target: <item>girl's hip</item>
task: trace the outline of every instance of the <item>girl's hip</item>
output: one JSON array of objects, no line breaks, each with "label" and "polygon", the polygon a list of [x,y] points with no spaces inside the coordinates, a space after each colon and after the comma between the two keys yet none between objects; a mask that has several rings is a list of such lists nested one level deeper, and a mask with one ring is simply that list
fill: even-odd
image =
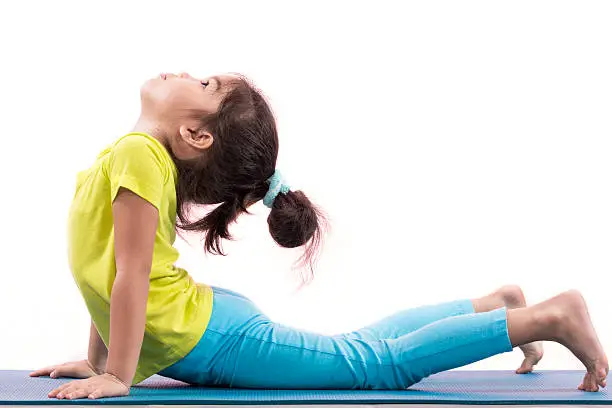
[{"label": "girl's hip", "polygon": [[183,358],[171,366],[163,370],[159,374],[164,376],[191,383],[204,384],[212,384],[213,380],[210,375],[218,365],[223,364],[228,353],[240,340],[241,336],[252,327],[269,320],[253,302],[245,296],[228,289],[213,286],[213,304],[211,316],[207,327],[197,345]]}]

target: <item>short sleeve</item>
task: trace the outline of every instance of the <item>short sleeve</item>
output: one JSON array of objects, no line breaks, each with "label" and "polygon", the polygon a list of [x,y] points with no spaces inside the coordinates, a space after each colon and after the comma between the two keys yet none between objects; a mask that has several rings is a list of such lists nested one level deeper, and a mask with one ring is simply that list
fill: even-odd
[{"label": "short sleeve", "polygon": [[125,137],[117,142],[109,154],[108,173],[111,191],[111,203],[115,200],[120,187],[127,188],[153,205],[159,210],[161,205],[164,191],[164,186],[167,180],[167,170],[164,166],[164,162],[160,156],[159,148],[153,142],[142,136],[135,135]]}]

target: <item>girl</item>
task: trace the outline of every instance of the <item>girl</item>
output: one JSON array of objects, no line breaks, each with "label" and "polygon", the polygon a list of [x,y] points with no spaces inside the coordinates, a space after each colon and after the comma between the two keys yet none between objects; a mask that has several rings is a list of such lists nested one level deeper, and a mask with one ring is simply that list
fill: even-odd
[{"label": "girl", "polygon": [[[290,190],[275,167],[279,145],[274,117],[263,96],[241,75],[224,75],[201,80],[185,74],[164,74],[145,83],[141,90],[141,115],[132,132],[122,137],[102,151],[91,168],[78,174],[76,190],[69,216],[69,258],[71,270],[92,318],[88,359],[45,368],[30,375],[84,378],[64,384],[48,394],[55,399],[94,398],[128,395],[131,386],[156,373],[194,384],[238,387],[388,389],[404,389],[430,375],[521,347],[526,357],[518,373],[530,372],[542,357],[541,340],[557,341],[574,353],[587,368],[580,390],[595,391],[606,385],[608,363],[580,293],[570,291],[528,308],[519,287],[505,287],[484,297],[403,311],[353,333],[328,336],[298,330],[272,322],[247,298],[231,291],[195,283],[185,270],[173,265],[179,256],[173,245],[176,227],[205,232],[205,250],[222,254],[221,240],[231,238],[227,227],[259,199],[271,209],[267,224],[274,240],[283,247],[305,246],[303,261],[311,264],[321,236],[322,215],[302,192]],[[187,204],[220,204],[202,219],[189,221]]]}]

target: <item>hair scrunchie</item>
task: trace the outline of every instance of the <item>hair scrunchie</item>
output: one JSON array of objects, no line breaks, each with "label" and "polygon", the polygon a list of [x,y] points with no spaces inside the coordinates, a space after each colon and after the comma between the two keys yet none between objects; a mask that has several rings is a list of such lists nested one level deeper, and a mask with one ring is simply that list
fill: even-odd
[{"label": "hair scrunchie", "polygon": [[263,200],[264,205],[268,207],[268,208],[272,208],[272,204],[279,193],[287,194],[290,190],[289,185],[285,184],[280,172],[277,168],[273,175],[267,180],[270,184],[267,192]]}]

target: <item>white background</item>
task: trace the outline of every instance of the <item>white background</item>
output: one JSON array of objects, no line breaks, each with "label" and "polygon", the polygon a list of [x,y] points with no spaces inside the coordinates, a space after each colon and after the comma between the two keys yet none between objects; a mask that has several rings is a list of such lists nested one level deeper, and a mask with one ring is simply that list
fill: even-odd
[{"label": "white background", "polygon": [[[505,283],[521,284],[531,304],[573,287],[583,291],[605,348],[612,351],[609,278],[612,267],[612,146],[611,135],[612,81],[612,2],[525,1],[311,2],[110,2],[7,2],[0,15],[1,193],[0,369],[29,369],[86,356],[89,322],[87,313],[68,269],[65,225],[77,171],[88,167],[102,148],[131,129],[139,113],[139,88],[144,81],[165,71],[205,76],[229,71],[245,73],[266,93],[277,116],[281,142],[278,165],[295,189],[301,189],[326,211],[332,224],[312,286],[295,293],[296,278],[290,267],[300,252],[276,247],[265,228],[268,211],[260,202],[232,228],[237,240],[224,245],[229,257],[203,256],[197,236],[190,246],[179,240],[180,263],[199,281],[228,287],[250,296],[275,320],[326,334],[352,330],[403,308],[485,294]],[[575,357],[557,345],[548,343],[541,369],[581,368]],[[482,369],[514,369],[522,360],[517,351],[469,366]]]}]

